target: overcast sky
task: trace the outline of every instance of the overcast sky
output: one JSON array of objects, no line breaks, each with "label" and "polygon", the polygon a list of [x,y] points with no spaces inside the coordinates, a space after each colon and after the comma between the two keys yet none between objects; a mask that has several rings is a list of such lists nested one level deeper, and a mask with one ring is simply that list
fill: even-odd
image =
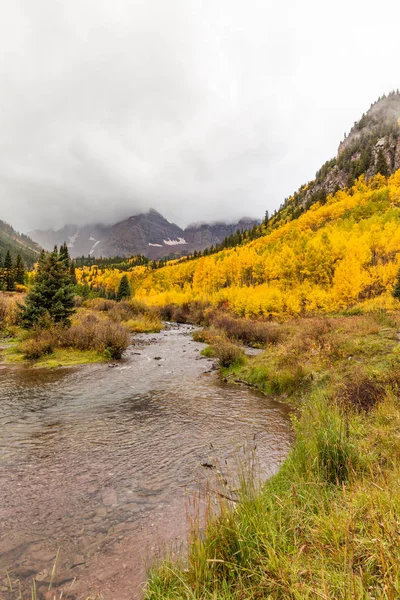
[{"label": "overcast sky", "polygon": [[399,1],[337,0],[332,4],[318,0],[65,0],[0,0],[0,217],[24,232],[34,228],[59,227],[67,223],[112,222],[153,207],[181,225],[197,220],[232,219],[245,215],[262,217],[266,209],[273,211],[287,196],[312,177],[323,162],[335,155],[342,136],[378,96],[400,86]]}]

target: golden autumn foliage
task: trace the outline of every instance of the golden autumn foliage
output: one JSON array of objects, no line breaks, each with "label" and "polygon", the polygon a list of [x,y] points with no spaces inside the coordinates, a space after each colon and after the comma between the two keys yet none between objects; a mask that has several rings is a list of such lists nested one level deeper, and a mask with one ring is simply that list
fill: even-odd
[{"label": "golden autumn foliage", "polygon": [[[380,303],[389,306],[394,302],[390,294],[400,262],[400,170],[388,179],[378,175],[367,182],[362,176],[351,189],[338,192],[323,205],[317,203],[296,220],[287,223],[272,232],[245,245],[193,260],[172,261],[162,268],[153,270],[148,266],[133,267],[127,274],[134,295],[150,304],[159,305],[200,300],[216,303],[227,302],[232,310],[243,316],[294,315],[318,311],[327,312],[346,309],[360,303],[373,305],[378,297]],[[88,267],[78,271],[78,280],[104,286],[108,290],[116,290],[123,273],[110,269],[100,270],[96,267]]]}]

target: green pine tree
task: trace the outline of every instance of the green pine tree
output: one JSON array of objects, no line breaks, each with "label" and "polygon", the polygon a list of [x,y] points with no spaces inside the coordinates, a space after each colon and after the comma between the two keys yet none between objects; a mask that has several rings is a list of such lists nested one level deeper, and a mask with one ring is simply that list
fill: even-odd
[{"label": "green pine tree", "polygon": [[379,173],[385,177],[389,177],[389,168],[382,148],[380,148],[378,153],[376,165],[376,171],[377,175]]},{"label": "green pine tree", "polygon": [[129,298],[131,296],[131,292],[127,276],[128,275],[124,274],[121,279],[117,293],[117,300],[120,301],[125,298]]},{"label": "green pine tree", "polygon": [[69,253],[68,248],[65,242],[64,243],[60,248],[59,254],[60,258],[63,262],[65,264],[66,268],[70,268],[71,261]]},{"label": "green pine tree", "polygon": [[396,280],[393,288],[392,295],[393,297],[398,299],[399,301],[400,299],[400,267],[397,273]]},{"label": "green pine tree", "polygon": [[21,256],[18,253],[15,266],[15,282],[21,285],[24,285],[25,279],[25,267]]},{"label": "green pine tree", "polygon": [[73,287],[70,281],[70,275],[63,259],[55,248],[53,252],[49,253],[42,252],[38,262],[35,282],[26,298],[22,313],[23,324],[25,328],[30,328],[36,325],[40,325],[49,321],[66,327],[70,325],[70,317],[74,313],[73,292]]},{"label": "green pine tree", "polygon": [[3,271],[3,279],[6,292],[7,291],[15,291],[15,284],[14,271],[13,264],[10,252],[8,249],[4,262]]},{"label": "green pine tree", "polygon": [[71,260],[69,270],[70,277],[71,283],[73,286],[77,286],[77,279],[76,274],[75,265],[74,261]]}]

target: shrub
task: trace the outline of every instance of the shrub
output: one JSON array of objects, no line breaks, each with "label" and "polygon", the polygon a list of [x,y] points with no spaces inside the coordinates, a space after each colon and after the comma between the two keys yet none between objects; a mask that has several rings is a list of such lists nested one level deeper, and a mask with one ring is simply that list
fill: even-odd
[{"label": "shrub", "polygon": [[346,409],[355,409],[353,410],[368,412],[374,407],[376,403],[382,399],[384,395],[384,386],[383,382],[360,371],[357,371],[341,385],[337,394],[337,399],[340,405]]},{"label": "shrub", "polygon": [[145,314],[148,310],[147,306],[143,303],[135,299],[130,301],[122,301],[112,307],[109,311],[108,315],[112,320],[116,322],[127,321],[132,318],[137,316]]},{"label": "shrub", "polygon": [[281,339],[282,335],[282,331],[277,324],[275,324],[241,318],[236,318],[225,314],[217,315],[212,320],[213,326],[225,332],[228,337],[241,342],[247,345],[256,345],[277,344]]},{"label": "shrub", "polygon": [[232,343],[225,341],[220,341],[213,346],[213,350],[219,362],[221,367],[227,368],[232,366],[241,365],[245,362],[245,355],[242,349]]},{"label": "shrub", "polygon": [[17,299],[14,296],[0,293],[0,329],[5,329],[11,326],[18,325],[21,320],[21,316],[19,307]]},{"label": "shrub", "polygon": [[121,324],[107,320],[101,320],[94,315],[89,314],[78,323],[72,325],[69,329],[62,333],[61,345],[65,347],[71,347],[80,350],[95,350],[101,353],[107,352],[110,357],[114,359],[120,358],[130,343],[130,337],[128,332]]},{"label": "shrub", "polygon": [[122,323],[122,326],[128,331],[135,333],[158,333],[164,327],[159,317],[155,314],[148,313],[150,314],[139,315],[134,319],[130,319]]},{"label": "shrub", "polygon": [[206,326],[210,324],[209,314],[211,309],[209,303],[198,301],[190,303],[185,303],[181,305],[169,304],[158,308],[160,317],[163,321],[175,322],[184,324],[189,323],[196,325]]},{"label": "shrub", "polygon": [[35,360],[45,355],[52,354],[57,343],[57,340],[55,336],[52,332],[45,330],[35,330],[33,337],[31,337],[23,341],[20,345],[20,349],[26,359],[31,360]]},{"label": "shrub", "polygon": [[99,340],[101,345],[104,349],[105,354],[112,359],[120,359],[130,342],[130,337],[128,332],[119,324],[106,321],[100,329],[99,334]]},{"label": "shrub", "polygon": [[87,315],[78,322],[74,323],[69,329],[63,332],[62,345],[65,347],[69,347],[81,350],[88,350],[92,349],[99,350],[98,343],[98,335],[101,325],[101,321],[94,315],[90,314]]},{"label": "shrub", "polygon": [[93,310],[105,312],[109,311],[117,304],[116,301],[100,298],[95,298],[87,300],[83,301],[83,306]]},{"label": "shrub", "polygon": [[169,304],[159,308],[159,310],[160,318],[165,321],[170,322],[173,320],[173,316],[175,308],[175,306],[171,304]]},{"label": "shrub", "polygon": [[176,323],[185,324],[189,322],[189,312],[185,306],[183,305],[184,306],[179,306],[175,307],[174,312],[173,310],[172,320],[176,322]]}]

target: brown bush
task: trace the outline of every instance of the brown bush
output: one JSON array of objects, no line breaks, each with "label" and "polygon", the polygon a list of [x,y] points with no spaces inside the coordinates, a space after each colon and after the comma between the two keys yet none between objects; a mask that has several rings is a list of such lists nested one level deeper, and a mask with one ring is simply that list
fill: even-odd
[{"label": "brown bush", "polygon": [[144,314],[148,311],[147,306],[143,303],[135,299],[128,301],[122,301],[116,304],[109,310],[108,315],[112,320],[116,322],[127,321],[139,315]]},{"label": "brown bush", "polygon": [[99,340],[106,354],[112,359],[120,359],[130,343],[130,334],[119,324],[110,322],[106,322],[99,332]]},{"label": "brown bush", "polygon": [[158,308],[160,317],[163,321],[172,322],[173,320],[173,316],[175,308],[176,308],[175,305],[170,304],[162,306],[163,307]]},{"label": "brown bush", "polygon": [[257,345],[276,344],[282,339],[282,331],[278,324],[269,323],[241,318],[237,318],[224,314],[220,315],[216,314],[212,319],[213,326],[221,330],[226,334],[228,338],[238,341],[250,346]]},{"label": "brown bush", "polygon": [[107,353],[110,358],[116,359],[120,358],[130,343],[130,336],[128,331],[118,323],[109,320],[99,319],[94,315],[87,315],[82,321],[73,325],[68,329],[63,331],[60,343],[61,346],[75,348],[79,350],[95,350],[102,353]]},{"label": "brown bush", "polygon": [[200,325],[204,326],[209,325],[210,321],[209,319],[210,305],[209,303],[198,301],[189,303],[185,303],[181,305],[170,304],[163,306],[158,309],[161,320],[172,322],[171,321],[184,324],[189,323],[196,325]]},{"label": "brown bush", "polygon": [[62,346],[74,348],[80,350],[87,350],[94,349],[98,350],[97,335],[101,322],[99,318],[94,315],[90,314],[87,315],[78,322],[74,323],[69,329],[66,329],[63,333],[61,342]]},{"label": "brown bush", "polygon": [[213,351],[221,366],[227,368],[234,365],[242,365],[245,361],[245,355],[242,349],[232,343],[225,341],[221,340],[212,346]]},{"label": "brown bush", "polygon": [[83,301],[83,306],[93,310],[106,312],[111,310],[117,303],[117,301],[100,298],[95,298],[91,299]]},{"label": "brown bush", "polygon": [[346,409],[352,409],[361,412],[369,412],[379,401],[383,399],[385,393],[384,382],[366,374],[361,372],[357,372],[340,387],[337,396],[340,405]]},{"label": "brown bush", "polygon": [[35,360],[41,357],[52,353],[57,344],[57,337],[55,333],[47,330],[35,330],[28,339],[24,340],[20,345],[20,349],[27,360]]}]

